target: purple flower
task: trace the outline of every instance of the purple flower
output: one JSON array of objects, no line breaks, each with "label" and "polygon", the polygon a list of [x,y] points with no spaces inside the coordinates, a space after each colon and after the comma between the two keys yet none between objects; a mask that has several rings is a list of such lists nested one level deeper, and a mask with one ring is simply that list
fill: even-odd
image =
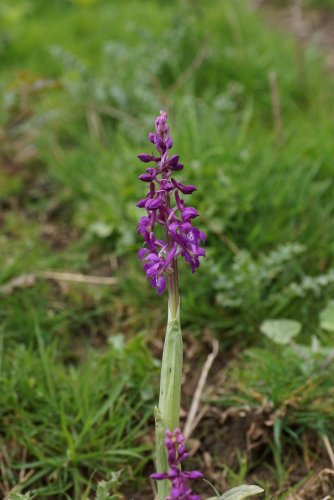
[{"label": "purple flower", "polygon": [[151,474],[150,478],[157,480],[167,480],[171,481],[171,494],[164,500],[200,500],[199,496],[193,493],[189,485],[189,481],[203,477],[202,473],[198,471],[194,471],[182,472],[181,468],[181,464],[185,461],[188,456],[185,446],[185,437],[178,428],[173,431],[175,432],[166,431],[166,434],[165,447],[166,445],[169,468],[168,472]]},{"label": "purple flower", "polygon": [[191,185],[183,185],[183,184],[178,182],[174,179],[172,179],[172,182],[174,186],[184,194],[190,194],[195,191],[198,189],[195,186]]},{"label": "purple flower", "polygon": [[[161,240],[152,241],[152,237],[148,236],[147,245],[153,249],[150,253],[147,248],[141,248],[138,253],[141,260],[145,261],[144,268],[147,277],[151,282],[152,286],[154,286],[160,295],[165,290],[166,286],[165,272],[175,256],[176,250],[176,246],[175,244],[163,259],[155,250],[155,246],[163,247],[165,243]],[[148,224],[146,220],[148,218],[142,218],[139,231],[148,233],[147,228]]]},{"label": "purple flower", "polygon": [[[155,133],[149,133],[149,140],[156,148],[159,156],[143,153],[137,156],[141,162],[154,164],[138,177],[142,181],[149,184],[148,195],[137,203],[137,207],[146,209],[148,215],[139,219],[138,234],[144,238],[144,252],[140,251],[139,256],[144,263],[144,268],[147,278],[160,294],[166,289],[166,273],[173,273],[175,269],[174,261],[180,256],[184,258],[194,272],[200,265],[199,257],[205,257],[205,250],[200,246],[205,240],[205,234],[193,226],[193,220],[200,215],[195,208],[188,206],[179,194],[189,195],[198,188],[190,184],[186,185],[175,180],[172,176],[175,172],[183,169],[183,164],[179,162],[179,155],[168,156],[173,145],[173,141],[169,136],[169,127],[167,123],[167,112],[161,111],[155,122]],[[155,233],[158,225],[163,226],[165,240],[156,239]]]},{"label": "purple flower", "polygon": [[139,160],[145,163],[148,163],[152,161],[153,159],[154,161],[154,156],[147,154],[140,154],[136,156],[140,159]]}]

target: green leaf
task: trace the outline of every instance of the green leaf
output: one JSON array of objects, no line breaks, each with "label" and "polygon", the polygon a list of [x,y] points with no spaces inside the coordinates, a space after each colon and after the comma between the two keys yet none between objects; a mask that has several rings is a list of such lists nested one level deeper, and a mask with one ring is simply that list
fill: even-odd
[{"label": "green leaf", "polygon": [[[165,443],[165,433],[166,429],[173,430],[179,426],[181,387],[183,355],[182,336],[180,322],[179,307],[175,318],[172,314],[170,307],[168,310],[168,320],[162,358],[161,371],[160,388],[159,407],[155,411],[156,435],[156,460],[157,472],[162,472],[168,470],[168,464]],[[161,500],[169,496],[170,486],[168,480],[158,481],[158,499]]]},{"label": "green leaf", "polygon": [[291,340],[299,334],[301,330],[301,325],[298,321],[287,319],[278,319],[276,320],[266,320],[261,324],[260,329],[261,332],[274,342],[278,344],[283,345],[289,344]]},{"label": "green leaf", "polygon": [[99,482],[97,488],[96,500],[118,500],[119,496],[118,495],[114,495],[110,496],[109,492],[111,488],[115,487],[117,485],[121,471],[117,471],[119,472],[112,472],[111,475],[111,479],[107,481],[103,481],[105,480]]},{"label": "green leaf", "polygon": [[102,239],[109,237],[112,233],[113,231],[113,227],[109,224],[106,223],[102,221],[96,221],[89,226],[89,231],[94,235]]},{"label": "green leaf", "polygon": [[322,310],[320,314],[320,327],[325,330],[330,332],[334,332],[334,301],[330,301],[326,306],[325,309]]},{"label": "green leaf", "polygon": [[263,492],[264,490],[258,486],[254,485],[242,485],[237,487],[236,487],[229,490],[219,497],[212,497],[207,500],[241,500],[250,496],[252,496]]},{"label": "green leaf", "polygon": [[32,497],[29,491],[28,493],[24,494],[18,493],[9,493],[8,500],[31,500],[32,498]]}]

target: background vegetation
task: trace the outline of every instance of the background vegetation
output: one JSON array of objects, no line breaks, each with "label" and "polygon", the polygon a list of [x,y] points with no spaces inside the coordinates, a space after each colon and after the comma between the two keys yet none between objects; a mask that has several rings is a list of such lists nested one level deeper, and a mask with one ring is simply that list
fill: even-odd
[{"label": "background vegetation", "polygon": [[[144,194],[137,178],[142,169],[135,155],[148,149],[146,137],[160,108],[168,110],[175,147],[185,164],[184,177],[200,187],[193,197],[202,216],[200,222],[208,237],[206,259],[195,277],[181,269],[182,317],[186,340],[186,360],[184,408],[187,412],[193,390],[192,380],[198,378],[212,339],[217,338],[221,348],[204,401],[209,408],[194,434],[197,465],[220,491],[248,479],[265,487],[268,498],[285,498],[306,488],[314,498],[331,488],[321,471],[330,465],[326,449],[334,437],[332,373],[333,318],[330,301],[334,292],[333,104],[333,75],[325,68],[321,50],[271,26],[251,4],[241,0],[175,1],[39,0],[4,0],[0,7],[1,108],[0,123],[0,221],[1,227],[0,308],[0,457],[1,493],[32,490],[37,498],[93,498],[98,481],[121,469],[117,490],[121,498],[153,498],[148,476],[152,468],[152,409],[157,398],[159,360],[166,312],[166,297],[158,298],[146,281],[137,258],[136,222],[140,214],[134,203]],[[296,319],[303,328],[296,339],[284,344],[271,341],[259,329],[265,319]],[[332,9],[333,1],[316,0],[311,7]],[[107,286],[97,282],[100,276],[112,278]],[[202,484],[203,494],[210,495],[210,486]],[[66,280],[54,272],[72,273]],[[85,283],[73,282],[79,273]],[[95,284],[87,281],[87,275],[96,277]]]}]

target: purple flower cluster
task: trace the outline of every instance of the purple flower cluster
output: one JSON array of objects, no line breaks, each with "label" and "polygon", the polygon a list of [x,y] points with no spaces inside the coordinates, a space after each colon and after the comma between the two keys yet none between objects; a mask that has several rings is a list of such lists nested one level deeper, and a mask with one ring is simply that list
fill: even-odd
[{"label": "purple flower cluster", "polygon": [[[139,256],[144,263],[144,268],[147,278],[160,294],[166,289],[166,274],[175,270],[174,263],[176,258],[181,255],[191,267],[193,273],[199,265],[199,257],[205,256],[205,251],[200,245],[201,240],[205,241],[205,234],[193,226],[192,222],[199,214],[195,208],[187,206],[180,194],[186,195],[190,194],[196,190],[196,186],[183,184],[172,177],[174,173],[183,169],[183,164],[179,162],[179,156],[175,155],[169,156],[173,143],[169,135],[169,129],[166,112],[162,111],[155,121],[155,133],[149,133],[149,140],[155,147],[158,155],[142,154],[137,156],[143,163],[154,163],[155,165],[146,169],[146,173],[140,174],[139,179],[150,186],[146,198],[142,199],[137,203],[138,207],[146,209],[147,215],[141,218],[138,227],[138,234],[144,238],[144,248],[140,249]],[[155,234],[156,223],[162,225],[165,231],[164,239],[157,238]],[[175,201],[174,206],[170,205],[173,197]]]},{"label": "purple flower cluster", "polygon": [[197,471],[181,472],[181,464],[185,461],[188,456],[185,447],[185,437],[177,427],[173,433],[167,430],[165,443],[168,457],[169,471],[165,473],[155,473],[150,475],[151,478],[157,480],[165,480],[167,479],[171,481],[171,494],[164,500],[201,500],[198,495],[194,494],[188,484],[189,480],[197,479],[204,476],[201,472]]}]

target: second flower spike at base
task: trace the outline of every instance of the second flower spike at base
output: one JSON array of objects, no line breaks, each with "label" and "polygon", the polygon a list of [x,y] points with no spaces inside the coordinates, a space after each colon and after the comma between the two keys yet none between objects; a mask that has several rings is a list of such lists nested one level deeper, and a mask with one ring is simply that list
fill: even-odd
[{"label": "second flower spike at base", "polygon": [[152,474],[150,477],[158,481],[167,480],[171,482],[171,488],[169,496],[165,497],[165,500],[200,500],[199,496],[193,493],[189,483],[190,480],[198,479],[203,477],[202,473],[198,471],[181,471],[181,465],[188,456],[185,446],[185,438],[178,427],[172,432],[169,430],[166,431],[166,435],[165,444],[167,452],[167,457],[169,469],[165,472]]}]

